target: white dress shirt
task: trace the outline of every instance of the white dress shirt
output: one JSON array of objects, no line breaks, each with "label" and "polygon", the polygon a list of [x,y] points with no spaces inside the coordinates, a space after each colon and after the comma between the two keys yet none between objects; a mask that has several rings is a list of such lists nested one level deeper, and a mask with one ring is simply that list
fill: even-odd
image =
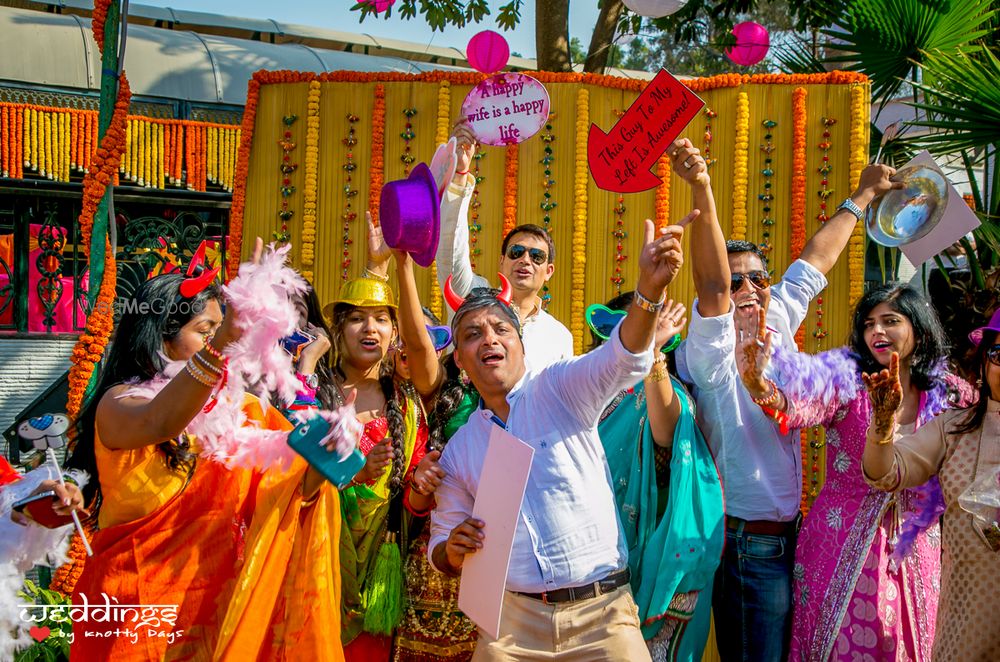
[{"label": "white dress shirt", "polygon": [[[487,280],[472,271],[469,247],[468,210],[474,188],[473,180],[469,176],[465,185],[450,183],[442,197],[441,208],[441,228],[438,249],[436,256],[439,284],[443,290],[447,276],[452,275],[452,288],[460,296],[464,297],[476,287],[492,287]],[[539,308],[535,313],[522,320],[522,339],[525,350],[526,372],[536,372],[553,363],[573,356],[573,340],[571,332],[553,316]],[[448,322],[454,317],[454,312],[448,309]]]},{"label": "white dress shirt", "polygon": [[[627,565],[627,547],[611,487],[611,476],[597,429],[598,418],[609,400],[622,389],[634,385],[651,370],[653,358],[652,345],[641,354],[632,354],[623,347],[616,328],[608,342],[587,354],[548,366],[536,374],[526,373],[506,397],[510,407],[506,430],[533,447],[535,452],[517,524],[506,586],[508,590],[537,593],[592,583]],[[432,514],[428,557],[472,511],[494,420],[492,412],[480,407],[447,443],[439,462],[446,476],[435,493],[437,505]],[[485,522],[485,533],[488,538],[491,523]]]},{"label": "white dress shirt", "polygon": [[[791,521],[798,515],[800,501],[802,473],[799,430],[794,430],[782,436],[777,426],[754,402],[742,383],[735,359],[735,331],[733,310],[716,317],[704,318],[698,312],[696,301],[692,311],[687,338],[678,349],[677,364],[681,378],[693,384],[697,407],[697,419],[715,458],[725,492],[726,514],[746,520]],[[806,262],[797,259],[786,271],[780,283],[772,287],[767,323],[775,344],[797,352],[793,333],[806,317],[809,302],[827,286],[826,277]]]}]

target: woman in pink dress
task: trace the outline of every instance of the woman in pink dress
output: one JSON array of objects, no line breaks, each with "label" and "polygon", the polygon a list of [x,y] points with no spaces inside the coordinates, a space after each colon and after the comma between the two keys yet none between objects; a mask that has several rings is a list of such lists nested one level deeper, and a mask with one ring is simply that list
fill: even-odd
[{"label": "woman in pink dress", "polygon": [[874,288],[856,304],[849,346],[814,356],[777,352],[773,358],[776,379],[787,401],[788,426],[796,429],[822,424],[826,430],[826,481],[799,534],[794,571],[794,618],[789,660],[819,662],[830,660],[900,661],[930,661],[940,584],[940,532],[938,520],[944,508],[938,483],[889,495],[865,483],[860,464],[872,408],[860,376],[886,367],[893,351],[901,355],[900,376],[906,396],[900,411],[901,433],[910,432],[944,409],[959,404],[972,394],[971,386],[945,371],[946,339],[931,304],[913,288],[897,283]]}]

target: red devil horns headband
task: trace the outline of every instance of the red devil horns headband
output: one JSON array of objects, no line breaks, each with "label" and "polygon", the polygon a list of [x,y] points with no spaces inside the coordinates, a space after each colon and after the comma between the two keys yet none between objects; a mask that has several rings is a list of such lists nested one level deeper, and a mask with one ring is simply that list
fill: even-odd
[{"label": "red devil horns headband", "polygon": [[[444,292],[444,296],[449,306],[453,311],[457,311],[466,300],[457,294],[452,287],[452,276],[449,275],[445,283]],[[502,274],[498,274],[502,285],[501,290],[496,296],[498,300],[509,306],[511,305],[512,293],[512,288],[508,279]]]},{"label": "red devil horns headband", "polygon": [[[181,296],[185,298],[193,298],[213,283],[220,272],[221,268],[207,269],[204,264],[207,246],[207,241],[202,241],[189,264],[179,290]],[[175,265],[169,262],[164,267],[162,273],[177,273],[181,270]],[[167,242],[162,238],[158,238],[161,245],[166,250]]]}]

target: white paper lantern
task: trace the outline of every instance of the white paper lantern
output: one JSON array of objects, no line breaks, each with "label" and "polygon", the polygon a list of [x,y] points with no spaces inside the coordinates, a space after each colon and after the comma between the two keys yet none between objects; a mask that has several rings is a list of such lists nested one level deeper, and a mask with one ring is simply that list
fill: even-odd
[{"label": "white paper lantern", "polygon": [[683,9],[688,0],[623,0],[624,5],[633,12],[641,16],[655,18],[659,18],[673,14]]}]

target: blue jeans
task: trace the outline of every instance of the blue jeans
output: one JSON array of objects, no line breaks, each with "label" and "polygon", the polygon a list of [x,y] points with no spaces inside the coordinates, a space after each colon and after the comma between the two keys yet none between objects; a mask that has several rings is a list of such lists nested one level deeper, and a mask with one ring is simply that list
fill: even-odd
[{"label": "blue jeans", "polygon": [[785,662],[788,655],[792,613],[792,587],[796,532],[793,526],[782,536],[744,533],[742,522],[737,529],[726,528],[726,543],[722,561],[716,574],[713,590],[713,606],[717,643],[721,658],[725,662]]}]

